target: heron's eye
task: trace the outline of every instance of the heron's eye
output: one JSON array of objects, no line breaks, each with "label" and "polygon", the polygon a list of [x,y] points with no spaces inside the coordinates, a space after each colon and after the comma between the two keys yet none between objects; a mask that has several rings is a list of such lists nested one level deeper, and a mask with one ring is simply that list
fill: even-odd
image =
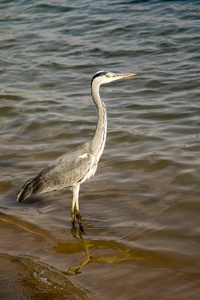
[{"label": "heron's eye", "polygon": [[106,77],[109,78],[112,76],[110,74],[106,74]]}]

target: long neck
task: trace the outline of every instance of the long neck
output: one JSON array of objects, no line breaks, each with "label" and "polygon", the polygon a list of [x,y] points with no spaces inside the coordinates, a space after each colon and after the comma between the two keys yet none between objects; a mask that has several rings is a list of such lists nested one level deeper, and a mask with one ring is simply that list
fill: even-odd
[{"label": "long neck", "polygon": [[105,105],[101,99],[99,93],[99,85],[98,85],[93,82],[91,86],[92,97],[97,109],[98,117],[98,119],[94,135],[92,139],[92,151],[96,157],[97,161],[99,160],[101,155],[102,155],[105,144],[107,131],[107,120],[106,109]]}]

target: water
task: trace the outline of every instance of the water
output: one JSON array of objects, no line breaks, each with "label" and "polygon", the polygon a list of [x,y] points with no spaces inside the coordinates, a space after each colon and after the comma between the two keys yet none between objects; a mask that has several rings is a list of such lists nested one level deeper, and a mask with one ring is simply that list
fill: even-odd
[{"label": "water", "polygon": [[[200,206],[199,192],[200,168],[200,143],[199,34],[200,1],[192,1],[73,1],[5,1],[0,3],[1,24],[0,61],[1,68],[0,93],[0,131],[1,135],[0,150],[0,192],[1,243],[0,250],[0,299],[7,299],[145,299],[200,300],[200,224],[199,220]],[[108,135],[105,150],[95,177],[80,187],[80,208],[87,237],[71,233],[71,218],[70,213],[72,193],[68,190],[33,197],[22,203],[16,203],[16,196],[20,186],[28,179],[36,175],[49,162],[92,136],[96,120],[96,111],[90,96],[90,80],[94,73],[103,69],[112,71],[133,72],[138,75],[101,87],[101,96],[106,104],[108,113]]]}]

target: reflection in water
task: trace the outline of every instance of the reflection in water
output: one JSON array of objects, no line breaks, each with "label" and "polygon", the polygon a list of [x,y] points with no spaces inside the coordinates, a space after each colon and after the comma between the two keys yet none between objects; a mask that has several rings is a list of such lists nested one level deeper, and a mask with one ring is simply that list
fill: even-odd
[{"label": "reflection in water", "polygon": [[[67,272],[68,275],[78,274],[83,267],[90,263],[98,262],[102,262],[110,264],[126,261],[133,259],[138,260],[145,259],[145,255],[143,257],[141,251],[133,250],[118,243],[114,241],[95,240],[91,240],[84,238],[81,231],[79,231],[80,235],[80,242],[75,245],[74,252],[79,252],[84,250],[86,257],[83,262],[75,266],[70,267]],[[56,253],[68,253],[70,246],[66,243],[60,243],[56,248]],[[103,255],[107,250],[113,250],[108,252],[115,254],[108,256]],[[90,249],[95,252],[99,254],[95,256],[90,254]],[[104,253],[101,255],[98,253],[100,252]],[[134,256],[132,255],[134,251]],[[73,235],[74,238],[74,232]]]},{"label": "reflection in water", "polygon": [[[11,247],[3,250],[9,252],[11,256],[2,254],[0,256],[3,260],[4,265],[12,264],[12,260],[17,261],[16,272],[22,267],[26,266],[23,272],[24,273],[28,271],[27,280],[29,280],[29,293],[30,297],[33,296],[33,291],[38,291],[59,292],[76,295],[77,294],[87,300],[89,291],[86,292],[83,288],[78,287],[71,282],[68,277],[69,276],[80,274],[83,267],[90,263],[100,263],[113,264],[133,259],[138,260],[144,259],[146,254],[136,250],[131,249],[115,241],[107,241],[90,237],[82,236],[82,232],[79,231],[80,237],[75,237],[73,231],[73,238],[71,242],[64,242],[50,234],[50,232],[26,221],[21,220],[15,217],[1,213],[0,218],[1,222],[0,222],[2,237],[2,242],[5,246],[4,240],[7,239],[7,231],[4,230],[8,228],[13,237],[12,243]],[[68,270],[60,270],[52,265],[43,262],[47,254],[51,256],[51,263],[55,259],[54,255],[59,255],[64,256],[65,265],[70,264],[70,260],[67,262],[70,255],[78,254],[77,260],[79,260],[83,253],[86,255],[82,262],[76,263],[78,265],[68,266]],[[21,251],[26,251],[29,247],[29,245],[32,245],[32,255],[20,255]],[[24,283],[22,282],[19,288],[24,289]],[[7,272],[9,277],[9,268],[7,268]],[[55,253],[51,251],[55,248]]]}]

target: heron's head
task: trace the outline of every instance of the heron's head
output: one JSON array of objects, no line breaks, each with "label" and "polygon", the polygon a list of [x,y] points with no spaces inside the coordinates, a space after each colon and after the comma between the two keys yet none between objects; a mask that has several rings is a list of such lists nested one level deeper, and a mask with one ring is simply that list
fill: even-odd
[{"label": "heron's head", "polygon": [[129,73],[116,73],[105,71],[99,71],[94,75],[92,79],[91,84],[94,82],[98,85],[105,84],[113,81],[116,80],[126,77],[128,77],[136,75],[137,74]]}]

